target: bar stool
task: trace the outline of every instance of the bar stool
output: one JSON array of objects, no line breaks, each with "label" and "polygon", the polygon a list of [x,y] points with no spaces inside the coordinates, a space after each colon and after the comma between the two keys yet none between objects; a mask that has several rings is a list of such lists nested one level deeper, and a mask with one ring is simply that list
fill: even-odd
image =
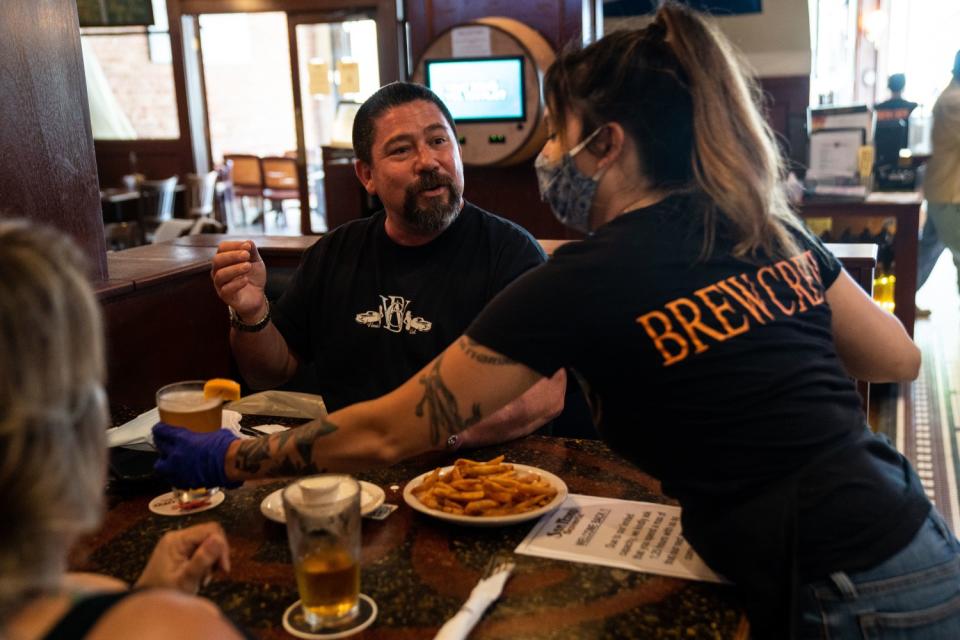
[{"label": "bar stool", "polygon": [[282,204],[286,200],[296,200],[299,206],[300,193],[299,188],[299,180],[296,159],[285,156],[283,157],[265,157],[261,159],[261,163],[264,181],[263,197],[269,201],[271,212],[276,206],[276,217],[278,225],[286,225],[286,219]]},{"label": "bar stool", "polygon": [[254,223],[263,221],[264,202],[263,198],[264,182],[259,156],[248,154],[224,154],[224,160],[231,168],[231,177],[234,193],[240,197],[240,208],[242,220],[242,224],[246,225],[246,198],[253,197],[257,199],[258,217],[254,219]]},{"label": "bar stool", "polygon": [[187,191],[187,209],[188,217],[193,218],[212,215],[214,211],[214,197],[218,175],[218,171],[211,171],[201,175],[195,174],[186,174],[185,179]]},{"label": "bar stool", "polygon": [[178,182],[177,175],[166,179],[158,180],[143,180],[140,185],[140,191],[141,197],[138,209],[144,242],[153,235],[157,227],[164,221],[172,218],[175,192]]}]

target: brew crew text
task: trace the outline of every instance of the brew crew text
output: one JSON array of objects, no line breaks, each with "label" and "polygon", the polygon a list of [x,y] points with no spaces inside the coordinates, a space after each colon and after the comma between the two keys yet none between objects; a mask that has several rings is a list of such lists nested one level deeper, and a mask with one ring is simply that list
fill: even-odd
[{"label": "brew crew text", "polygon": [[[669,366],[682,361],[691,355],[706,352],[711,343],[723,342],[751,330],[751,321],[763,325],[775,319],[776,315],[790,316],[825,303],[820,272],[812,252],[808,250],[802,254],[764,266],[754,272],[746,272],[720,280],[697,290],[689,297],[680,297],[666,303],[662,310],[654,310],[639,316],[635,321],[642,326],[663,358],[663,366]],[[778,282],[787,285],[779,294],[773,289]],[[707,322],[704,318],[712,316],[716,322]]]}]

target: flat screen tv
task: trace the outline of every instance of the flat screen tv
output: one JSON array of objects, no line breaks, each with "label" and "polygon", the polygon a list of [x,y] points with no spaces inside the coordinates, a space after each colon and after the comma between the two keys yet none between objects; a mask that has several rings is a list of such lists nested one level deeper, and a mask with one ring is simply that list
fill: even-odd
[{"label": "flat screen tv", "polygon": [[524,61],[522,56],[502,57],[434,59],[425,60],[426,85],[444,101],[457,123],[479,122],[516,122],[525,120]]},{"label": "flat screen tv", "polygon": [[[762,13],[762,0],[679,0],[691,8],[717,15],[735,15],[755,13]],[[605,17],[618,17],[642,15],[654,13],[659,4],[659,0],[604,0],[603,10]]]},{"label": "flat screen tv", "polygon": [[151,0],[77,0],[79,19],[79,26],[84,27],[113,26],[149,26],[154,24],[154,14]]}]

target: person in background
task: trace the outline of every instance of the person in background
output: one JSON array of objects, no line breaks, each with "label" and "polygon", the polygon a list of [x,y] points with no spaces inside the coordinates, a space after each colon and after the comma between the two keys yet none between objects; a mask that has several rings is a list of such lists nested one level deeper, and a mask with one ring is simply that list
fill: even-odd
[{"label": "person in background", "polygon": [[193,595],[216,568],[229,570],[229,547],[219,524],[207,523],[171,532],[162,537],[134,588],[106,575],[67,573],[66,555],[77,536],[97,529],[102,518],[106,460],[105,428],[109,425],[103,385],[105,370],[100,310],[84,274],[84,264],[77,248],[56,233],[13,220],[0,221],[0,375],[0,509],[6,521],[0,531],[0,637],[19,640],[99,638],[242,638],[241,633],[208,601]]},{"label": "person in background", "polygon": [[[289,382],[300,371],[312,374],[311,391],[321,394],[329,411],[387,393],[415,373],[457,338],[491,298],[519,275],[546,260],[543,250],[525,229],[463,201],[463,164],[453,119],[443,102],[428,87],[399,81],[382,87],[360,106],[353,125],[356,175],[368,193],[378,195],[385,208],[371,217],[346,223],[321,238],[306,254],[282,297],[271,305],[265,296],[266,270],[252,241],[222,243],[213,261],[212,276],[218,294],[229,307],[232,320],[231,346],[244,378],[254,389],[274,388]],[[557,415],[562,409],[566,375],[560,370],[552,380],[543,381],[516,403],[452,440],[450,447],[477,446],[525,435]]]},{"label": "person in background", "polygon": [[234,442],[222,449],[197,434],[161,443],[166,469],[178,482],[197,487],[222,476],[232,481],[298,469],[345,470],[361,468],[377,448],[400,448],[400,456],[416,453],[494,412],[560,367],[570,366],[588,383],[600,433],[610,447],[661,480],[663,490],[681,503],[683,534],[710,567],[733,582],[744,594],[754,638],[851,638],[895,626],[899,638],[960,638],[960,545],[930,503],[908,460],[868,427],[853,379],[881,382],[914,379],[921,354],[895,317],[879,308],[790,210],[783,191],[783,161],[758,106],[758,93],[724,37],[694,11],[668,1],[645,29],[617,31],[580,51],[561,54],[543,78],[551,135],[535,164],[541,193],[561,222],[592,234],[559,248],[548,262],[520,277],[489,304],[458,340],[397,390],[263,442]]},{"label": "person in background", "polygon": [[912,188],[915,180],[915,171],[911,168],[900,168],[900,150],[909,147],[909,118],[917,103],[905,100],[902,96],[906,81],[904,74],[890,75],[887,85],[891,93],[890,98],[875,105],[875,118],[874,143],[876,154],[874,167],[875,187],[897,190]]},{"label": "person in background", "polygon": [[906,78],[904,74],[900,73],[889,75],[887,86],[891,94],[889,98],[875,105],[875,110],[892,111],[905,110],[902,112],[898,113],[898,119],[908,119],[910,114],[916,107],[917,103],[909,101],[903,98],[903,93],[906,82]]},{"label": "person in background", "polygon": [[918,250],[918,289],[923,285],[945,248],[949,248],[958,271],[958,290],[960,290],[960,50],[955,57],[951,82],[939,96],[933,108],[933,125],[931,138],[932,154],[927,164],[923,187],[927,210],[927,220],[924,226]]}]

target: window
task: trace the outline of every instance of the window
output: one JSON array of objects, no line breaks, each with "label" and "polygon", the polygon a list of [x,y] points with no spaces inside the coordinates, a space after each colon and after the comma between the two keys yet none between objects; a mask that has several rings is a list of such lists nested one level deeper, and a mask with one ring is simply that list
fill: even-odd
[{"label": "window", "polygon": [[871,3],[859,3],[848,0],[810,0],[811,23],[813,39],[813,69],[811,85],[811,103],[843,105],[858,103],[871,105],[888,98],[887,77],[895,72],[906,75],[904,98],[920,104],[911,116],[910,146],[916,154],[929,152],[929,132],[932,107],[938,96],[950,81],[950,72],[956,52],[960,48],[953,25],[960,23],[960,4],[955,0],[887,0]]},{"label": "window", "polygon": [[155,24],[149,27],[110,27],[81,29],[81,41],[93,137],[97,140],[174,139],[180,137],[173,72],[170,41],[165,0],[153,0]]}]

